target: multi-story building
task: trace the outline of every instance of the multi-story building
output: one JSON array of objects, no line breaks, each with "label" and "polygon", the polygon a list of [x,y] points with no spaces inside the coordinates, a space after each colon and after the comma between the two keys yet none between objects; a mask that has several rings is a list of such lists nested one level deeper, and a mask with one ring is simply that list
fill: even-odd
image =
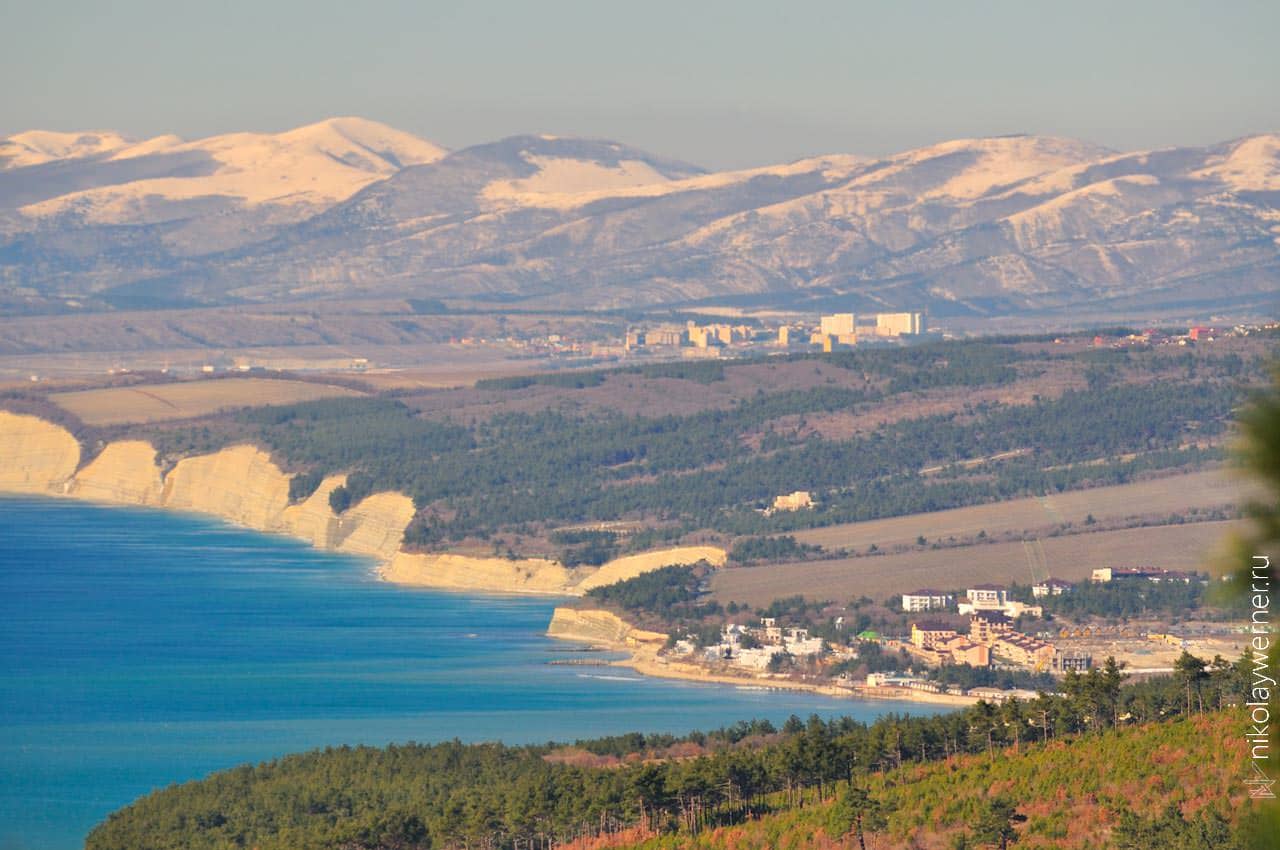
[{"label": "multi-story building", "polygon": [[1059,651],[1053,658],[1053,669],[1058,672],[1066,672],[1072,670],[1083,673],[1092,667],[1092,656],[1083,652],[1065,652]]},{"label": "multi-story building", "polygon": [[958,635],[942,644],[937,648],[948,653],[951,663],[960,664],[967,664],[974,667],[985,667],[990,665],[990,651],[987,646],[973,642],[962,635]]},{"label": "multi-story building", "polygon": [[955,602],[954,595],[932,589],[921,589],[908,593],[903,593],[902,598],[902,607],[904,611],[913,612],[949,609]]},{"label": "multi-story building", "polygon": [[856,316],[852,313],[842,313],[844,314],[822,315],[820,321],[820,334],[824,336],[839,337],[844,335],[853,336],[856,332],[855,328]]},{"label": "multi-story building", "polygon": [[991,645],[998,636],[1012,630],[1010,618],[1003,614],[995,611],[984,611],[973,614],[970,623],[970,639],[976,643]]},{"label": "multi-story building", "polygon": [[966,598],[974,610],[997,610],[1003,607],[1008,600],[1006,588],[1000,585],[988,584],[980,584],[966,589]]},{"label": "multi-story building", "polygon": [[1039,671],[1048,670],[1053,666],[1056,650],[1052,645],[1029,636],[1013,631],[1007,631],[996,636],[991,646],[991,651],[996,657],[1024,667]]},{"label": "multi-story building", "polygon": [[926,322],[924,314],[920,312],[903,312],[899,313],[881,313],[876,315],[876,335],[892,337],[920,335],[926,333]]},{"label": "multi-story building", "polygon": [[960,614],[971,614],[983,611],[998,611],[1010,617],[1017,617],[1025,615],[1038,616],[1042,615],[1042,608],[1008,598],[1008,592],[1003,586],[991,584],[981,584],[966,590],[966,600],[957,606]]},{"label": "multi-story building", "polygon": [[646,344],[650,345],[667,346],[677,346],[682,343],[685,333],[677,329],[665,328],[651,330],[646,332]]},{"label": "multi-story building", "polygon": [[912,623],[911,632],[911,639],[912,645],[919,649],[933,649],[938,645],[953,638],[958,637],[958,633],[954,628],[947,624],[934,621],[920,621]]}]

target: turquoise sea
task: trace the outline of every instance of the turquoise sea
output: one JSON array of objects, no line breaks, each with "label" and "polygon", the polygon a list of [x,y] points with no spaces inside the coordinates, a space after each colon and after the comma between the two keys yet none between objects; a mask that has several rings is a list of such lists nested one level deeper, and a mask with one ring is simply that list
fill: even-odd
[{"label": "turquoise sea", "polygon": [[636,730],[682,732],[750,718],[849,714],[868,720],[885,711],[928,711],[919,705],[869,703],[642,678],[622,669],[549,665],[550,660],[585,657],[572,646],[543,637],[555,599],[474,596],[398,589],[376,581],[368,561],[315,551],[302,544],[188,515],[49,499],[0,499],[0,850],[71,850],[106,813],[155,788],[246,762],[328,745],[451,739],[526,742],[563,740]]}]

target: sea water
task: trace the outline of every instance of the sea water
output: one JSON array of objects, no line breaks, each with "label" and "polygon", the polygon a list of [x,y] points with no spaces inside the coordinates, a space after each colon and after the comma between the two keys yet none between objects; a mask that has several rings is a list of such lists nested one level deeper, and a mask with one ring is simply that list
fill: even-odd
[{"label": "sea water", "polygon": [[542,636],[557,600],[405,590],[378,581],[367,560],[320,552],[286,538],[251,532],[197,516],[141,509],[101,507],[67,500],[0,498],[0,850],[67,850],[81,846],[88,831],[109,812],[156,788],[247,762],[329,745],[442,740],[540,742],[636,731],[680,733],[762,716],[781,723],[789,714],[851,715],[868,720],[886,711],[930,711],[926,706],[856,701],[646,678],[619,668],[550,664],[553,660],[601,658]]}]

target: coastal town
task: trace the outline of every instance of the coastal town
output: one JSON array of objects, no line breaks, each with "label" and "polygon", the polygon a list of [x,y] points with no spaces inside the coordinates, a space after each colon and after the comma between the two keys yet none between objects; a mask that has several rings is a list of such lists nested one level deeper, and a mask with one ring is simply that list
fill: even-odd
[{"label": "coastal town", "polygon": [[[1132,677],[1171,673],[1181,654],[1235,661],[1246,648],[1247,638],[1238,623],[1213,616],[1212,608],[1190,614],[1159,611],[1160,599],[1200,598],[1209,589],[1210,579],[1203,574],[1146,566],[1097,567],[1086,582],[1074,583],[1051,577],[1025,587],[980,583],[955,591],[923,588],[901,594],[893,600],[896,616],[887,616],[887,605],[875,612],[879,627],[857,628],[876,607],[867,599],[851,607],[794,605],[790,611],[762,616],[733,616],[711,635],[689,633],[673,637],[643,665],[644,671],[693,679],[700,668],[710,680],[752,682],[762,686],[799,687],[851,696],[954,703],[1035,698],[1040,691],[1053,691],[1063,676],[1086,673],[1111,658]],[[1153,610],[1137,616],[1109,616],[1107,600],[1147,598]],[[630,649],[664,636],[644,632],[645,637],[626,641]]]}]

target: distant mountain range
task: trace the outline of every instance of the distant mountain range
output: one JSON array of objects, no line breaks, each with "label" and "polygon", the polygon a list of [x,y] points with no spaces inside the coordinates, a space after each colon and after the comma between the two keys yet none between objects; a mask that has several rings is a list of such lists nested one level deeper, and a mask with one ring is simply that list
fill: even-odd
[{"label": "distant mountain range", "polygon": [[848,309],[926,308],[935,315],[1198,312],[1274,311],[1280,290],[1280,135],[1259,135],[1206,147],[1119,153],[1070,139],[1028,136],[957,140],[881,158],[835,155],[740,171],[713,172],[603,140],[526,135],[452,151],[372,121],[340,117],[275,135],[240,132],[186,143],[173,135],[135,142],[114,133],[25,132],[0,141],[0,307],[9,312],[64,307],[137,307],[365,296],[491,302],[533,308],[693,305],[707,302]]}]

